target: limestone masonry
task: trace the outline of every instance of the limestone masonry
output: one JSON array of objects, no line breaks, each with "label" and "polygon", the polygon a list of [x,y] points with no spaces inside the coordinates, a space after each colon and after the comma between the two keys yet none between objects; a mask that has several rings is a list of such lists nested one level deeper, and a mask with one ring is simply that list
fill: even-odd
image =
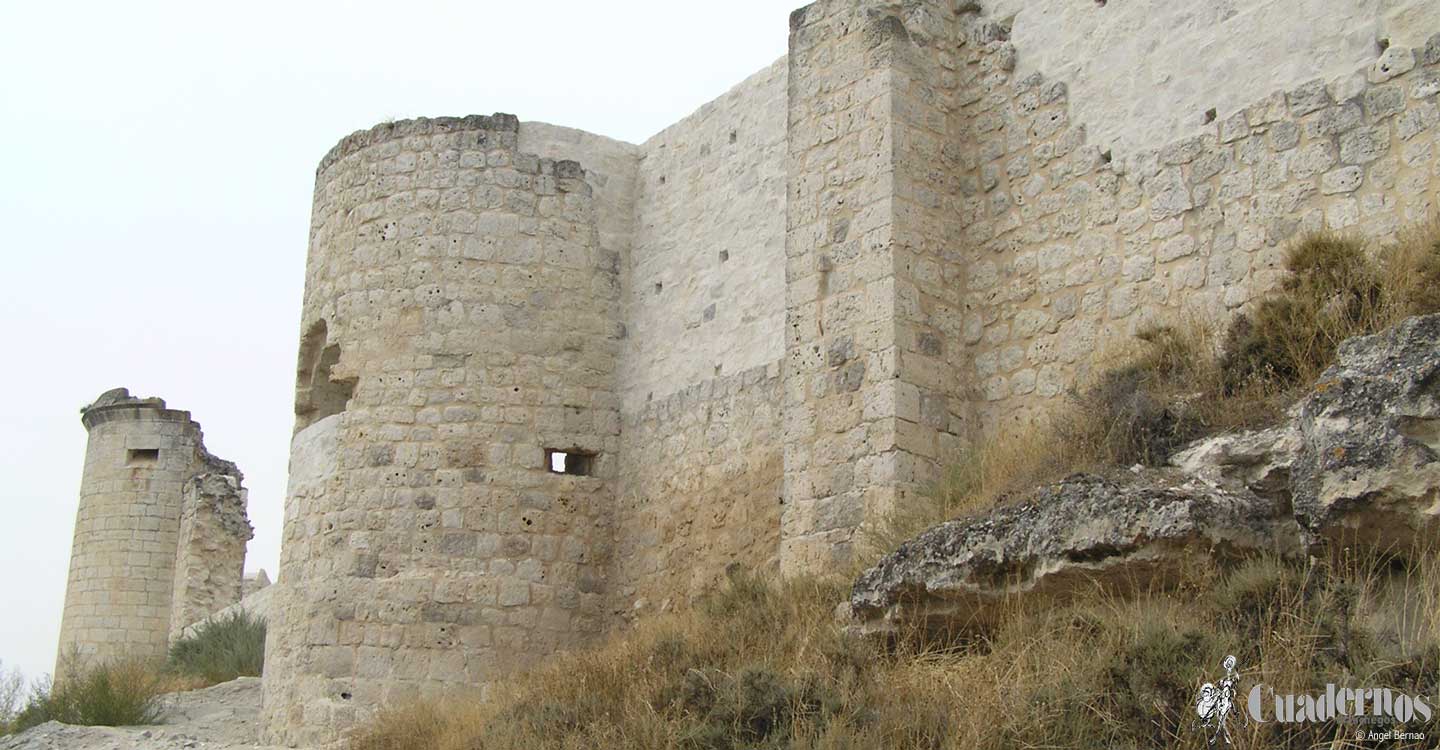
[{"label": "limestone masonry", "polygon": [[[642,615],[684,602],[736,565],[794,573],[843,565],[867,522],[930,484],[977,434],[1007,430],[1040,416],[1104,351],[1142,327],[1183,313],[1222,317],[1276,285],[1287,240],[1324,227],[1382,240],[1433,214],[1440,184],[1440,4],[1429,0],[980,0],[820,0],[790,15],[789,54],[639,146],[503,114],[390,122],[346,137],[318,164],[301,323],[291,464],[279,584],[270,596],[263,724],[267,742],[292,745],[328,742],[375,710],[413,697],[474,691]],[[170,623],[223,604],[205,582],[229,578],[208,564],[237,555],[233,484],[218,476],[188,486],[199,433],[161,407],[96,405],[86,412],[91,438],[65,636],[94,651],[123,640],[159,649]],[[124,449],[159,447],[162,463],[148,470],[158,516],[138,518]],[[123,508],[124,540],[104,541],[98,508]],[[168,443],[129,444],[165,426]],[[124,546],[144,528],[143,553]],[[135,418],[99,420],[116,408]]]},{"label": "limestone masonry", "polygon": [[161,398],[134,398],[122,387],[105,393],[82,411],[82,421],[89,434],[60,639],[57,680],[77,658],[82,665],[120,658],[164,658],[171,641],[188,625],[241,600],[246,543],[253,535],[246,514],[246,493],[238,467],[206,452],[200,427],[186,411],[169,409]]}]

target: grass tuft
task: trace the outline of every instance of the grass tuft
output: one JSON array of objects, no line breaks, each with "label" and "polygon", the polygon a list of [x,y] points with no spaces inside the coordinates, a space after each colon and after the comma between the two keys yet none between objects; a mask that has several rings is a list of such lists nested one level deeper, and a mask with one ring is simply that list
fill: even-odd
[{"label": "grass tuft", "polygon": [[199,679],[211,684],[226,682],[241,676],[261,676],[263,669],[266,632],[266,621],[243,611],[238,611],[230,615],[203,623],[190,635],[179,639],[171,646],[167,670],[175,674]]},{"label": "grass tuft", "polygon": [[1411,315],[1440,312],[1440,227],[1433,222],[1404,231],[1397,242],[1371,253],[1360,239],[1328,233],[1307,235],[1291,247],[1284,262],[1288,273],[1278,292],[1260,301],[1251,312],[1237,317],[1227,331],[1223,366],[1226,394],[1260,381],[1289,390],[1310,383],[1332,362],[1337,346],[1346,339],[1386,329]]}]

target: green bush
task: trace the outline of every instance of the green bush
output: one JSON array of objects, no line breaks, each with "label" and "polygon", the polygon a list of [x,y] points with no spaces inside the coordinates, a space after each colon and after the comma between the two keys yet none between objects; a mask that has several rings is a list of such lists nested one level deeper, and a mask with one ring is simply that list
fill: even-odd
[{"label": "green bush", "polygon": [[176,674],[200,678],[212,684],[230,681],[241,676],[260,676],[263,669],[266,632],[265,620],[241,611],[200,625],[193,634],[178,640],[171,646],[167,670]]},{"label": "green bush", "polygon": [[158,673],[141,661],[121,661],[86,667],[73,660],[67,670],[70,674],[58,683],[42,682],[35,686],[27,703],[13,722],[13,731],[20,731],[48,721],[87,726],[133,726],[159,723],[161,708],[160,698],[166,684]]}]

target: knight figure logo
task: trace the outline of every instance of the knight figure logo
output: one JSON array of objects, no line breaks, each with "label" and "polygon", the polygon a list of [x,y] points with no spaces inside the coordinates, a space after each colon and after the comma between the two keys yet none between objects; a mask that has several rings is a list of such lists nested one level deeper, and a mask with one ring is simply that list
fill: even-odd
[{"label": "knight figure logo", "polygon": [[1245,720],[1243,711],[1236,710],[1236,702],[1238,674],[1235,670],[1236,656],[1229,655],[1221,662],[1226,673],[1218,685],[1206,682],[1202,687],[1196,705],[1201,727],[1205,732],[1210,747],[1233,747],[1234,743],[1230,735],[1228,723],[1233,715],[1243,724]]}]

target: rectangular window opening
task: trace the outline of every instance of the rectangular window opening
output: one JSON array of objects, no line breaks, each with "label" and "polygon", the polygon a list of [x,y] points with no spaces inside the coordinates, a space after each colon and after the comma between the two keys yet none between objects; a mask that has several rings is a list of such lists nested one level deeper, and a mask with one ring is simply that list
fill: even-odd
[{"label": "rectangular window opening", "polygon": [[159,460],[159,448],[143,448],[139,449],[127,449],[127,466],[147,466],[156,464]]},{"label": "rectangular window opening", "polygon": [[575,449],[560,450],[552,449],[546,449],[546,469],[552,473],[585,476],[593,475],[596,454]]}]

